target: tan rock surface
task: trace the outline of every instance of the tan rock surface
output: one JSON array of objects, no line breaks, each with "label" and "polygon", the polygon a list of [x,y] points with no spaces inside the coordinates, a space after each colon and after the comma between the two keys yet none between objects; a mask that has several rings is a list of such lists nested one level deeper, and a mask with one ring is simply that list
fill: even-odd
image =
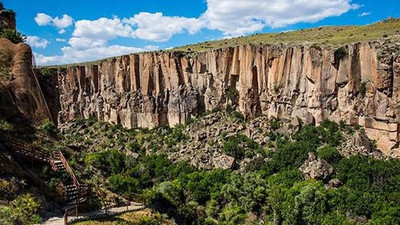
[{"label": "tan rock surface", "polygon": [[50,114],[47,105],[40,87],[37,78],[32,69],[32,52],[30,47],[25,44],[14,44],[10,41],[8,39],[0,38],[0,49],[1,61],[0,59],[1,73],[0,78],[1,98],[10,98],[15,105],[22,114],[37,123],[41,122],[47,118],[50,118]]},{"label": "tan rock surface", "polygon": [[[59,113],[59,122],[64,123],[76,118],[93,116],[114,123],[120,123],[126,127],[152,127],[166,125],[174,126],[198,115],[203,112],[219,108],[224,108],[229,104],[233,105],[246,116],[250,118],[262,114],[272,117],[298,117],[304,121],[317,124],[326,119],[354,124],[365,125],[367,134],[371,139],[377,139],[377,145],[384,153],[388,153],[393,149],[398,147],[398,123],[400,119],[400,111],[398,106],[400,78],[399,41],[385,41],[345,45],[347,55],[339,60],[335,55],[335,50],[323,49],[315,46],[249,45],[232,47],[186,55],[169,52],[157,52],[134,54],[105,60],[97,65],[76,66],[68,68],[66,73],[59,74],[60,97],[61,109]],[[238,98],[232,102],[225,94],[230,86],[238,91]],[[361,85],[365,85],[365,93],[359,93]]]}]

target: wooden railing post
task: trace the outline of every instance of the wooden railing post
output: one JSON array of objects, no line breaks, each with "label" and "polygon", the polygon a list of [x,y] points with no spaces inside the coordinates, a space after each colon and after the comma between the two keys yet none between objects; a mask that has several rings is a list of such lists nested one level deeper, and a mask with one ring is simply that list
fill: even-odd
[{"label": "wooden railing post", "polygon": [[68,214],[67,210],[65,210],[64,217],[64,225],[68,225]]}]

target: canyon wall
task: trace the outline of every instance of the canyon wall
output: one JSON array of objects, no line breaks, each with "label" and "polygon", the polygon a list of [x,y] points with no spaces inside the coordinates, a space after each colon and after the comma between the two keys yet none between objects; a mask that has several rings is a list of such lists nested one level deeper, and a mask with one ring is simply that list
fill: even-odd
[{"label": "canyon wall", "polygon": [[119,123],[126,127],[153,127],[165,125],[174,126],[209,110],[225,108],[229,105],[249,118],[262,114],[282,118],[297,117],[309,123],[318,123],[324,119],[364,126],[369,138],[377,140],[378,147],[386,154],[393,154],[397,152],[399,138],[400,104],[400,41],[392,39],[387,39],[381,41],[351,44],[336,50],[326,50],[317,46],[259,45],[247,45],[214,50],[200,53],[154,52],[128,55],[105,60],[95,65],[77,66],[68,67],[66,71],[59,70],[58,78],[60,109],[58,116],[59,123],[65,123],[76,118],[93,116],[114,123]]}]

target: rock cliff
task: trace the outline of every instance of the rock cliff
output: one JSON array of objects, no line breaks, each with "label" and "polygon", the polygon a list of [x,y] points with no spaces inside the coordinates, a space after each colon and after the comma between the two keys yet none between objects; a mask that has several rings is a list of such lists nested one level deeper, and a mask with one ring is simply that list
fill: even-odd
[{"label": "rock cliff", "polygon": [[269,117],[297,117],[309,123],[318,123],[324,119],[364,126],[369,138],[376,140],[378,147],[386,154],[396,154],[399,141],[399,135],[400,108],[398,104],[400,97],[400,44],[398,36],[374,42],[349,44],[338,49],[326,49],[313,45],[246,45],[196,53],[168,52],[154,52],[128,55],[105,60],[95,64],[69,67],[65,70],[58,70],[58,78],[60,110],[57,117],[61,124],[79,117],[93,116],[113,123],[119,123],[126,127],[153,127],[165,125],[175,126],[206,111],[230,106],[239,111],[249,118],[263,114]]},{"label": "rock cliff", "polygon": [[2,118],[14,119],[21,120],[23,117],[31,121],[35,124],[39,124],[51,116],[50,115],[49,111],[37,78],[32,68],[32,52],[30,47],[24,43],[16,44],[5,38],[0,38],[0,103],[1,107],[0,114]]}]

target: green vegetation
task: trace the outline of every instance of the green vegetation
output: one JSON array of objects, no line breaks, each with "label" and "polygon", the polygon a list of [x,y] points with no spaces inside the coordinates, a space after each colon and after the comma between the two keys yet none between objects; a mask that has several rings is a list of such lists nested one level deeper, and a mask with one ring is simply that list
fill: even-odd
[{"label": "green vegetation", "polygon": [[[253,158],[245,170],[240,173],[234,169],[224,170],[219,169],[205,170],[196,168],[183,161],[172,163],[165,154],[141,154],[148,139],[172,140],[175,144],[159,142],[159,148],[174,148],[176,143],[186,141],[182,125],[175,128],[159,128],[152,130],[127,130],[117,126],[108,126],[108,129],[118,133],[118,138],[128,138],[128,151],[140,153],[138,158],[130,158],[128,154],[112,149],[106,149],[91,153],[84,153],[84,164],[99,169],[106,179],[106,184],[112,191],[132,200],[138,195],[143,196],[151,209],[162,214],[180,224],[259,224],[263,221],[268,224],[398,224],[400,220],[400,160],[379,160],[359,155],[346,158],[341,155],[338,149],[345,139],[345,134],[350,135],[354,132],[354,128],[329,121],[323,121],[320,126],[302,125],[297,133],[289,137],[278,132],[283,122],[273,118],[270,122],[271,131],[267,135],[272,138],[266,145],[261,145],[244,135],[239,134],[234,136],[224,137],[222,150],[236,159],[238,163],[244,158]],[[319,159],[325,160],[334,167],[334,173],[326,180],[304,180],[299,168],[307,158],[309,152],[315,153]],[[100,220],[114,225],[118,221],[128,224],[159,224],[162,219],[143,217],[148,223],[129,222],[118,217],[111,220]],[[92,121],[83,121],[79,123],[88,127],[87,133],[91,133],[91,126],[104,126],[105,124]],[[330,179],[339,179],[342,184],[338,187],[327,187]],[[264,156],[267,161],[254,158],[257,154]]]},{"label": "green vegetation", "polygon": [[348,51],[346,47],[343,46],[339,48],[335,51],[335,57],[340,60],[345,59],[348,55]]},{"label": "green vegetation", "polygon": [[152,211],[147,209],[142,211],[125,213],[116,217],[113,218],[111,217],[98,220],[94,220],[74,223],[76,225],[153,225],[172,224],[171,222],[163,218],[164,217],[160,214]]},{"label": "green vegetation", "polygon": [[227,98],[233,102],[234,102],[234,101],[237,97],[238,99],[239,93],[235,86],[230,86],[226,89],[225,93]]},{"label": "green vegetation", "polygon": [[19,196],[8,204],[8,206],[0,206],[0,224],[7,225],[22,224],[20,225],[27,224],[36,224],[41,222],[41,218],[37,214],[40,205],[37,202],[30,194],[28,194]]},{"label": "green vegetation", "polygon": [[12,29],[4,29],[0,31],[0,38],[6,38],[8,39],[15,44],[21,43],[25,42],[27,36],[23,35],[17,31]]},{"label": "green vegetation", "polygon": [[47,67],[44,67],[40,69],[40,74],[46,77],[46,78],[50,78],[52,76],[52,72],[51,68]]},{"label": "green vegetation", "polygon": [[197,44],[184,46],[173,49],[170,51],[185,51],[190,48],[192,52],[199,52],[207,50],[249,44],[288,44],[311,43],[316,43],[325,47],[329,47],[333,48],[350,43],[358,42],[371,41],[398,34],[400,34],[400,19],[388,19],[374,24],[362,26],[331,26],[308,29],[304,29],[295,31],[276,33],[257,34],[245,37],[241,37],[201,43]]},{"label": "green vegetation", "polygon": [[223,147],[223,151],[228,155],[233,157],[238,160],[242,160],[246,157],[248,158],[252,158],[255,154],[259,152],[261,148],[258,143],[257,143],[251,139],[244,135],[235,135],[237,136],[230,137],[225,141]]},{"label": "green vegetation", "polygon": [[361,82],[361,83],[358,90],[361,95],[361,96],[365,97],[366,91],[366,87],[367,83],[365,82]]}]

